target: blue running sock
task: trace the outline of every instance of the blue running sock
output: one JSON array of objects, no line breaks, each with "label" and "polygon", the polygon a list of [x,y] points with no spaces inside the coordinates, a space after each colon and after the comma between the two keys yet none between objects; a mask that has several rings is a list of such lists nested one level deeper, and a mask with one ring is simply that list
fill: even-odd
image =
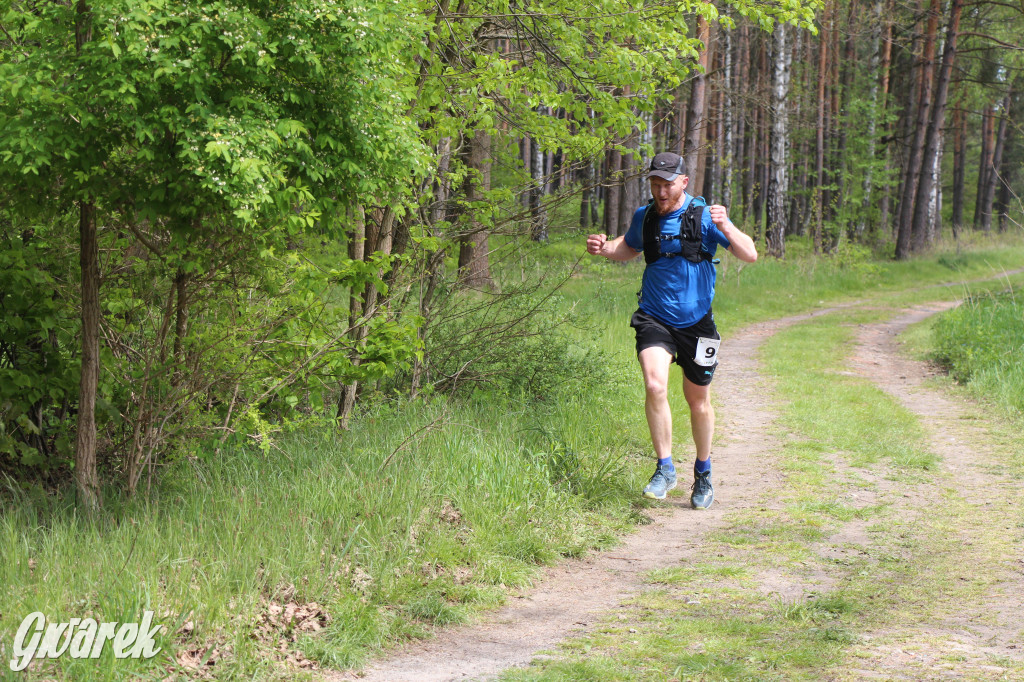
[{"label": "blue running sock", "polygon": [[674,463],[673,462],[671,456],[665,458],[659,458],[657,465],[659,469],[670,471],[675,471]]},{"label": "blue running sock", "polygon": [[709,457],[707,460],[702,461],[698,458],[695,462],[695,471],[699,473],[705,473],[711,470],[711,461]]}]

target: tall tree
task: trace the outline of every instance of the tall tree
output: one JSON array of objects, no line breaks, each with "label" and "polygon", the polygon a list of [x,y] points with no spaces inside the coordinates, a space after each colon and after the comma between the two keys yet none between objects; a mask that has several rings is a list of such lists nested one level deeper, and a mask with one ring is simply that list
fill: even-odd
[{"label": "tall tree", "polygon": [[698,54],[696,73],[691,81],[691,87],[686,119],[687,123],[686,139],[684,156],[686,165],[686,170],[690,177],[690,182],[698,193],[703,188],[702,161],[706,134],[707,76],[711,48],[710,39],[710,26],[705,16],[701,15],[697,19],[697,38],[702,42]]},{"label": "tall tree", "polygon": [[772,85],[770,170],[767,191],[767,225],[765,235],[769,255],[781,258],[785,256],[785,231],[787,223],[786,207],[788,196],[788,177],[787,152],[789,141],[787,102],[788,98],[791,63],[791,54],[787,41],[787,24],[779,24],[774,28],[772,55],[773,72]]},{"label": "tall tree", "polygon": [[467,165],[470,170],[465,182],[465,192],[467,209],[470,215],[468,232],[460,237],[460,243],[458,265],[463,283],[468,287],[475,289],[490,287],[493,283],[489,263],[489,250],[488,245],[490,220],[487,214],[487,195],[491,188],[491,136],[487,131],[477,129],[469,135]]},{"label": "tall tree", "polygon": [[928,13],[918,78],[920,87],[916,119],[904,177],[895,256],[898,260],[908,258],[911,249],[914,205],[923,166],[924,152],[932,101],[932,86],[935,48],[941,9],[940,0],[932,0]]},{"label": "tall tree", "polygon": [[955,58],[963,0],[951,0],[949,22],[946,31],[943,55],[931,109],[921,162],[920,175],[914,204],[911,231],[913,238],[913,246],[917,251],[925,247],[930,241],[929,217],[928,208],[933,192],[935,179],[941,148],[940,144],[944,127],[945,112],[948,90]]}]

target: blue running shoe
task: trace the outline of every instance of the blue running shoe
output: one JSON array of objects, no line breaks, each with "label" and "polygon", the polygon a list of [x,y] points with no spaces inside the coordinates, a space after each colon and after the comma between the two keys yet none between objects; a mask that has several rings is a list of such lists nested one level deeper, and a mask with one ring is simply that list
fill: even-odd
[{"label": "blue running shoe", "polygon": [[677,478],[674,470],[668,470],[662,467],[658,467],[643,491],[643,496],[652,499],[663,500],[669,491],[676,487],[677,483]]},{"label": "blue running shoe", "polygon": [[706,472],[702,473],[698,473],[695,467],[694,472],[694,482],[692,486],[691,504],[694,509],[706,509],[711,506],[714,498],[714,493],[711,481],[711,473],[710,469]]}]

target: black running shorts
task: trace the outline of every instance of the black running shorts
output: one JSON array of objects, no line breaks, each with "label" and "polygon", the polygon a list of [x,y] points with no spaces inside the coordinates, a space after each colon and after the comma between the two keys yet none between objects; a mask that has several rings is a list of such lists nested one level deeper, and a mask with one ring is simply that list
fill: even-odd
[{"label": "black running shorts", "polygon": [[[636,334],[636,354],[647,348],[657,346],[663,348],[673,355],[673,359],[682,369],[686,377],[695,384],[705,386],[711,383],[714,372],[718,365],[717,352],[717,345],[706,340],[721,340],[710,309],[703,318],[690,327],[679,329],[666,325],[659,320],[637,309],[630,320]],[[702,358],[696,358],[699,346]]]}]

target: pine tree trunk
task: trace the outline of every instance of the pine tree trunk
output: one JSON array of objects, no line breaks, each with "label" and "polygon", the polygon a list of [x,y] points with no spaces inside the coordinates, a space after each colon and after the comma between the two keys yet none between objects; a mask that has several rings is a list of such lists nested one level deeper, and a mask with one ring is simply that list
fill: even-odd
[{"label": "pine tree trunk", "polygon": [[[883,0],[874,0],[872,19],[870,73],[877,73],[881,62],[882,51],[881,38],[883,27],[882,15],[884,6]],[[877,133],[877,124],[880,113],[879,98],[878,100],[879,83],[877,79],[871,79],[869,99],[871,103],[870,116],[868,127],[868,159],[874,160],[876,155]],[[861,241],[866,228],[867,218],[871,205],[871,199],[873,187],[873,166],[869,166],[865,174],[862,187],[863,193],[861,212],[856,225],[855,236],[857,240]]]},{"label": "pine tree trunk", "polygon": [[[920,92],[913,138],[908,156],[902,195],[895,257],[899,260],[906,259],[910,254],[913,236],[915,205],[924,163],[924,151],[928,130],[928,124],[932,107],[932,87],[935,45],[937,36],[939,15],[941,11],[940,0],[931,0],[931,8],[928,14],[928,18],[921,64],[919,71]],[[920,210],[927,210],[927,198]]]},{"label": "pine tree trunk", "polygon": [[[746,121],[748,109],[746,99],[742,98],[738,104],[736,116],[736,130],[734,142],[736,148],[733,158],[739,170],[739,191],[740,205],[734,215],[742,217],[747,213],[749,197],[750,164],[747,157],[747,140]],[[749,57],[750,53],[749,44],[749,27],[744,23],[740,29],[740,37],[737,88],[741,83],[744,88],[749,81]]]},{"label": "pine tree trunk", "polygon": [[622,194],[622,188],[620,178],[621,153],[616,149],[611,149],[607,155],[607,169],[605,181],[605,196],[604,231],[610,237],[618,236],[624,232],[619,222],[619,217]]},{"label": "pine tree trunk", "polygon": [[[458,266],[461,278],[465,286],[474,289],[490,288],[493,284],[489,266],[489,230],[475,216],[471,216],[472,232],[460,238]],[[481,202],[490,188],[491,168],[491,137],[485,130],[476,130],[469,141],[467,163],[472,172],[466,178],[464,190],[467,202]]]},{"label": "pine tree trunk", "polygon": [[937,200],[932,200],[933,189],[936,185],[948,89],[954,63],[961,11],[963,6],[963,0],[951,0],[950,15],[942,61],[935,90],[934,100],[931,106],[931,114],[926,133],[912,220],[911,232],[913,236],[913,246],[915,250],[921,250],[929,244],[934,222],[929,220],[929,203],[937,214]]},{"label": "pine tree trunk", "polygon": [[[886,0],[886,16],[882,42],[882,53],[879,67],[880,95],[879,99],[882,113],[888,110],[888,97],[889,93],[892,46],[892,22],[890,18],[892,10],[892,0]],[[891,195],[891,186],[887,182],[882,189],[878,207],[878,220],[877,229],[879,234],[887,234],[889,230]],[[883,151],[884,177],[889,179],[892,167],[892,160],[890,144],[885,145]]]},{"label": "pine tree trunk", "polygon": [[[1007,134],[1012,98],[1009,92],[1004,98],[1001,108],[1001,114],[990,159],[989,166],[985,174],[985,185],[979,201],[981,208],[981,225],[986,234],[990,233],[995,192],[998,181],[998,175],[996,171],[1001,167],[1004,147]],[[994,111],[992,118],[994,128]]]},{"label": "pine tree trunk", "polygon": [[709,63],[710,39],[710,28],[706,19],[701,15],[697,21],[697,38],[703,42],[698,54],[698,62],[695,76],[691,82],[691,90],[687,116],[687,124],[685,154],[686,171],[690,178],[690,185],[699,191],[703,184],[703,178],[700,174],[706,123],[705,117],[706,105],[706,74]]},{"label": "pine tree trunk", "polygon": [[825,121],[826,107],[825,88],[828,48],[827,35],[823,30],[819,36],[817,111],[815,162],[815,175],[817,179],[817,186],[815,191],[814,208],[815,212],[813,233],[812,238],[815,254],[822,253],[824,226],[824,208],[825,194],[824,187],[827,181],[826,172],[824,164],[825,150]]},{"label": "pine tree trunk", "polygon": [[988,176],[991,167],[993,120],[993,105],[986,105],[982,113],[981,142],[980,158],[974,217],[974,229],[978,230],[983,228],[984,203],[983,199],[988,182]]},{"label": "pine tree trunk", "polygon": [[966,117],[962,107],[958,106],[954,111],[953,129],[954,133],[953,150],[953,163],[952,226],[953,236],[955,240],[959,238],[960,232],[964,224],[964,198],[966,162],[965,153]]}]

